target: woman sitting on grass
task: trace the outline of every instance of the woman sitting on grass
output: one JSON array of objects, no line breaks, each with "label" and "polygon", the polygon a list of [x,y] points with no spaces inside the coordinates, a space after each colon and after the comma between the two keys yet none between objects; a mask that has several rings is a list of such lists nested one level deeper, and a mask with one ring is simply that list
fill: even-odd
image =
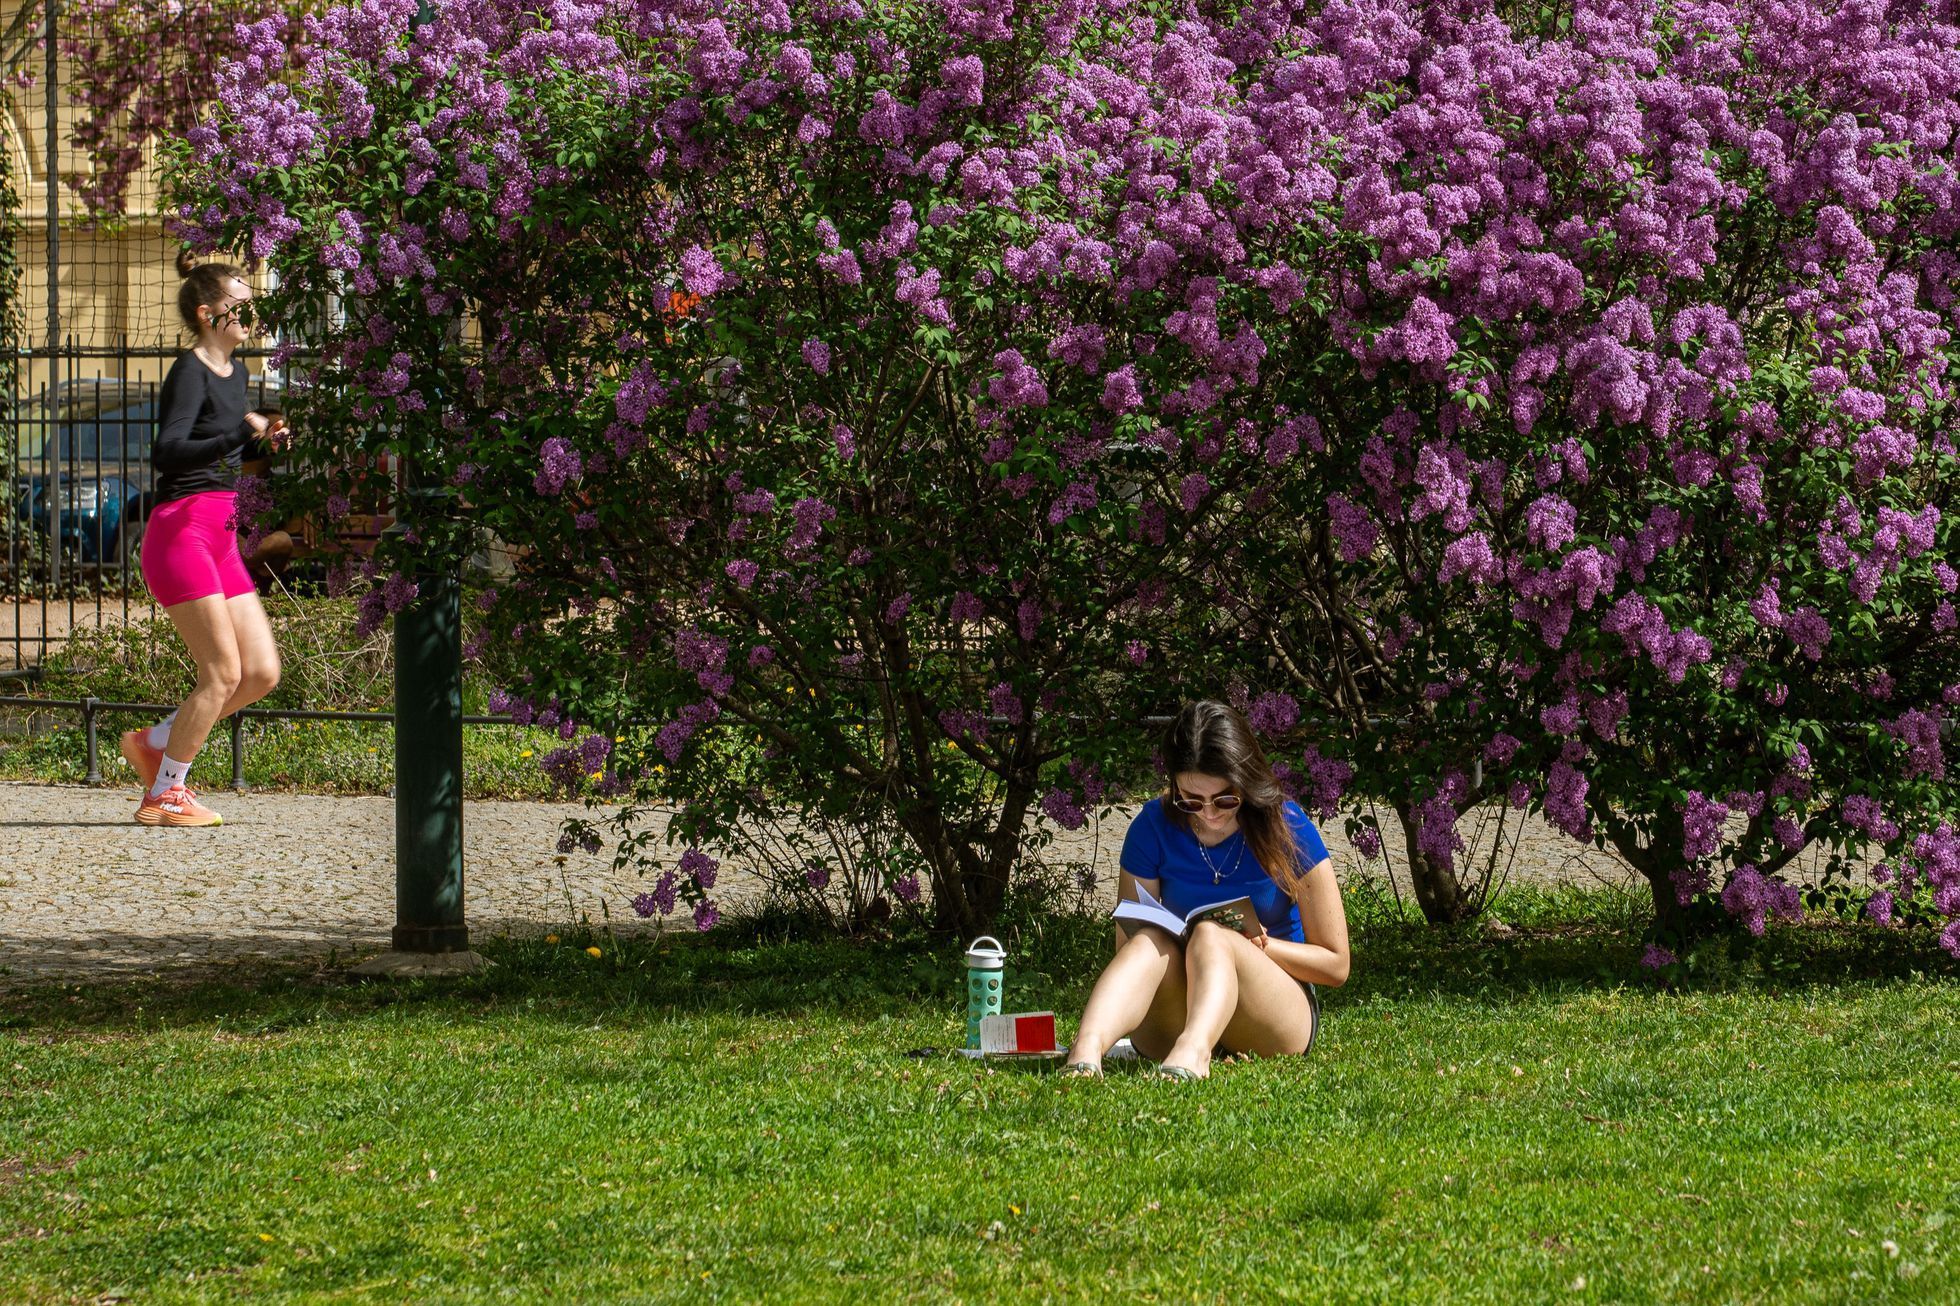
[{"label": "woman sitting on grass", "polygon": [[1107,1050],[1127,1033],[1142,1054],[1160,1061],[1160,1073],[1179,1080],[1207,1077],[1214,1049],[1265,1056],[1303,1054],[1312,1046],[1321,1017],[1316,983],[1338,987],[1349,975],[1348,934],[1341,894],[1320,833],[1301,808],[1286,799],[1252,730],[1241,713],[1224,704],[1202,701],[1186,705],[1166,733],[1162,756],[1170,782],[1166,793],[1144,805],[1128,829],[1120,857],[1119,896],[1133,901],[1142,887],[1178,917],[1212,903],[1248,896],[1260,921],[1256,938],[1203,919],[1182,942],[1161,926],[1116,927],[1116,953],[1092,992],[1067,1060],[1069,1074],[1097,1075]]}]

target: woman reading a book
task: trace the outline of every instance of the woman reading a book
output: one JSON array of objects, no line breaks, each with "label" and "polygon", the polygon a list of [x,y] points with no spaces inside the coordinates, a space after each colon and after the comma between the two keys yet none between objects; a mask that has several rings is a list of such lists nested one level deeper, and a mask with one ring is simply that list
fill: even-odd
[{"label": "woman reading a book", "polygon": [[1092,992],[1068,1058],[1068,1074],[1097,1075],[1108,1048],[1125,1035],[1170,1078],[1184,1080],[1207,1077],[1214,1049],[1264,1056],[1302,1054],[1313,1044],[1320,1018],[1317,984],[1340,986],[1350,973],[1347,928],[1341,895],[1320,833],[1304,812],[1285,797],[1246,718],[1226,704],[1201,700],[1185,706],[1166,733],[1163,752],[1169,783],[1165,794],[1148,802],[1130,824],[1121,853],[1115,955]]}]

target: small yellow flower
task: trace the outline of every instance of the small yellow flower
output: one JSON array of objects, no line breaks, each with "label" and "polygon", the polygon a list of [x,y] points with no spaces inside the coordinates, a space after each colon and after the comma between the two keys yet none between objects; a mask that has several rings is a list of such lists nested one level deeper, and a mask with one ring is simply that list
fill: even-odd
[{"label": "small yellow flower", "polygon": [[520,756],[527,759],[533,756],[533,750],[526,749],[521,752]]},{"label": "small yellow flower", "polygon": [[594,771],[589,774],[589,779],[596,781],[601,779],[603,775],[603,771]]},{"label": "small yellow flower", "polygon": [[275,1241],[272,1234],[260,1232],[257,1237],[262,1241],[268,1243]]},{"label": "small yellow flower", "polygon": [[547,934],[544,939],[545,943],[554,945],[560,942],[559,936],[555,934]]},{"label": "small yellow flower", "polygon": [[624,743],[624,736],[617,736],[613,739],[615,743]]},{"label": "small yellow flower", "polygon": [[656,764],[653,768],[653,772],[657,775],[664,775],[664,766]]},{"label": "small yellow flower", "polygon": [[603,954],[601,948],[594,946],[590,946],[585,950],[588,955],[596,959],[602,957]]}]

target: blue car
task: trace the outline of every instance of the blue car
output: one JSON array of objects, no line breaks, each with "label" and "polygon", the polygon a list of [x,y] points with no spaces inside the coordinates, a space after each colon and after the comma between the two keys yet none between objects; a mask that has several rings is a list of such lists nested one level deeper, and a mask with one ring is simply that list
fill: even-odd
[{"label": "blue car", "polygon": [[[53,491],[59,486],[59,534],[64,559],[90,569],[136,569],[157,478],[150,461],[157,427],[157,382],[94,378],[59,384],[52,403],[36,414],[31,404],[21,417],[21,441],[14,498],[16,516],[41,539],[49,538],[56,512]],[[278,406],[280,383],[254,376],[250,401],[253,407]]]}]

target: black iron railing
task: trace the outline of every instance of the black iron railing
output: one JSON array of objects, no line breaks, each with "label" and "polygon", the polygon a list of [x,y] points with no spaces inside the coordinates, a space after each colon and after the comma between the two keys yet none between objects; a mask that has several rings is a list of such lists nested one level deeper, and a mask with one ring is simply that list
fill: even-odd
[{"label": "black iron railing", "polygon": [[[80,713],[85,736],[86,766],[85,784],[101,784],[99,716],[106,713],[166,714],[178,705],[110,701],[89,697],[78,699],[55,699],[26,696],[0,696],[0,706]],[[392,712],[361,712],[246,707],[228,716],[231,760],[231,788],[240,792],[245,791],[246,720],[336,721],[393,724],[395,717]],[[464,715],[464,725],[517,725],[512,717],[492,715]]]}]

